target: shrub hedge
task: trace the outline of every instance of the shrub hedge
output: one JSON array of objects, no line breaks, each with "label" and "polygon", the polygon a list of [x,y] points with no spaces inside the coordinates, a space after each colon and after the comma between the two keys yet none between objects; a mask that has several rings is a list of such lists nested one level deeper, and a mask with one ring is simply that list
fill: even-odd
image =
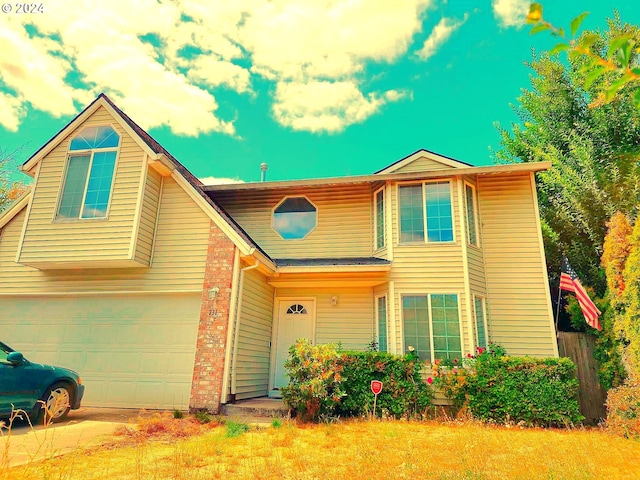
[{"label": "shrub hedge", "polygon": [[608,391],[606,406],[607,412],[606,427],[611,433],[629,438],[640,438],[640,384],[630,379],[623,385]]},{"label": "shrub hedge", "polygon": [[433,381],[454,403],[458,407],[466,406],[473,417],[483,421],[499,423],[518,423],[523,422],[527,425],[550,426],[566,426],[581,422],[584,418],[579,412],[577,397],[578,383],[574,375],[576,366],[567,358],[554,358],[508,357],[500,346],[492,344],[486,350],[480,349],[479,354],[464,361],[464,368],[443,369],[435,367]]},{"label": "shrub hedge", "polygon": [[414,355],[398,356],[381,352],[343,352],[335,344],[312,346],[308,340],[300,339],[289,350],[289,357],[285,364],[290,380],[290,384],[282,389],[283,400],[301,419],[314,421],[341,416],[365,416],[373,413],[374,396],[370,388],[371,380],[381,380],[384,386],[376,401],[376,415],[380,416],[384,414],[398,418],[419,416],[431,405],[432,391],[419,374],[423,366]]}]

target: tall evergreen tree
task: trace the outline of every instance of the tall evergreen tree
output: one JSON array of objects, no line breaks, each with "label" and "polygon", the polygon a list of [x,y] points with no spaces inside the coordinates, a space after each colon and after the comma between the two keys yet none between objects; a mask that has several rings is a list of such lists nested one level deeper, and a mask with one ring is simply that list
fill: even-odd
[{"label": "tall evergreen tree", "polygon": [[[630,85],[622,88],[611,103],[597,102],[598,94],[608,82],[614,81],[614,73],[601,75],[585,88],[585,80],[591,70],[584,57],[570,54],[568,63],[548,54],[534,55],[532,62],[531,88],[523,90],[514,109],[521,121],[508,129],[497,126],[502,136],[502,148],[494,154],[494,160],[501,163],[552,161],[553,169],[537,174],[540,208],[549,271],[552,282],[557,279],[562,252],[566,252],[584,284],[593,286],[600,296],[606,291],[606,281],[600,266],[607,221],[617,210],[635,218],[640,197],[640,113],[632,101],[636,90]],[[591,35],[594,50],[604,53],[612,38],[627,36],[640,45],[640,30],[636,25],[624,24],[617,15],[608,22],[607,31],[585,31],[583,35]],[[630,63],[637,66],[636,52]]]}]

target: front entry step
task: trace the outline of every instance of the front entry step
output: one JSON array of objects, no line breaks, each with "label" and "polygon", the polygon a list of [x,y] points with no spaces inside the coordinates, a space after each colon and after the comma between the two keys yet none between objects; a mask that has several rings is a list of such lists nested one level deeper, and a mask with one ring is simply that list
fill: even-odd
[{"label": "front entry step", "polygon": [[281,399],[262,397],[253,399],[241,400],[234,404],[228,404],[222,405],[222,414],[231,417],[255,417],[278,418],[285,418],[289,416],[289,409],[286,407]]}]

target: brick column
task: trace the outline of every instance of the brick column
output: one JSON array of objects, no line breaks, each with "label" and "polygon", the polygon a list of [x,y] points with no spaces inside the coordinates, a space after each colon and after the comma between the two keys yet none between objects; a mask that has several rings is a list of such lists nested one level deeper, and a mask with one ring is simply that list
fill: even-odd
[{"label": "brick column", "polygon": [[[223,386],[223,376],[231,297],[235,246],[229,238],[211,221],[205,273],[203,285],[202,299],[190,403],[190,408],[194,410],[205,409],[213,413],[219,413],[220,403]],[[214,289],[218,289],[214,296]]]}]

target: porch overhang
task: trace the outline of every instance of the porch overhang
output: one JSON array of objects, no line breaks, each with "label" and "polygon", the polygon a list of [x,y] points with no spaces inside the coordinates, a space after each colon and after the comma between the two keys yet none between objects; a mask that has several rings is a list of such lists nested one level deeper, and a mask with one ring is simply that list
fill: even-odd
[{"label": "porch overhang", "polygon": [[386,283],[391,266],[388,260],[372,257],[365,258],[331,258],[309,259],[275,259],[277,267],[275,273],[267,279],[270,284],[275,287],[298,287],[302,285],[306,287],[332,287],[336,286],[369,287]]}]

